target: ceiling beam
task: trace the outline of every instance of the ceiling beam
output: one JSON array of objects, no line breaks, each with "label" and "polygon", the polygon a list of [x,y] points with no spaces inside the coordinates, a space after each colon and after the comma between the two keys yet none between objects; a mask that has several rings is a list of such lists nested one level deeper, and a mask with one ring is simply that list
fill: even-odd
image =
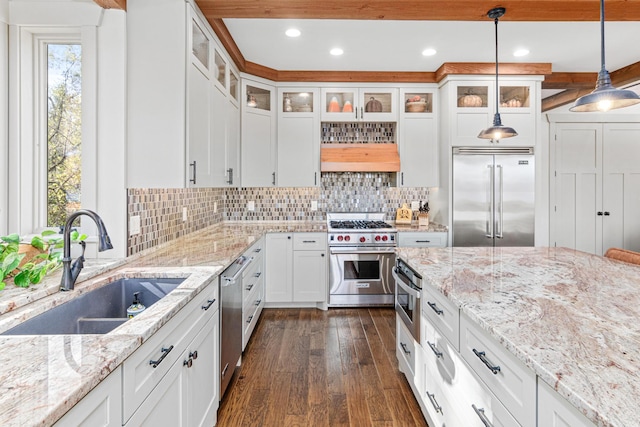
[{"label": "ceiling beam", "polygon": [[[506,21],[599,21],[599,2],[595,0],[506,0],[498,3],[494,0],[441,0],[437,1],[411,0],[281,0],[195,0],[207,19],[224,18],[350,19],[373,20],[451,20],[466,21],[487,20],[487,11],[497,6],[505,7],[508,12],[501,20]],[[640,0],[608,0],[606,4],[606,21],[640,21]]]},{"label": "ceiling beam", "polygon": [[593,88],[587,89],[570,89],[548,97],[543,99],[541,104],[541,108],[542,112],[548,111],[555,108],[574,102],[578,98],[591,92]]},{"label": "ceiling beam", "polygon": [[104,9],[118,9],[127,11],[126,10],[126,4],[127,0],[94,0],[94,2]]}]

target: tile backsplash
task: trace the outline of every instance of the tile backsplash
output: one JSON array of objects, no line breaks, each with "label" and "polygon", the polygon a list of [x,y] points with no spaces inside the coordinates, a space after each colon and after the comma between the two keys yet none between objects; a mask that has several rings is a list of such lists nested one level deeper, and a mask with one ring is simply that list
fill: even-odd
[{"label": "tile backsplash", "polygon": [[[428,200],[429,189],[421,187],[412,188],[395,187],[395,173],[322,173],[320,187],[283,188],[273,187],[179,189],[128,189],[128,219],[139,214],[141,221],[141,232],[128,238],[128,256],[146,249],[225,220],[240,221],[258,220],[262,221],[291,220],[324,221],[328,212],[385,212],[387,220],[395,220],[396,209],[403,204],[416,200],[423,201]],[[183,223],[183,207],[187,207],[187,221]],[[316,210],[312,210],[315,201]]]}]

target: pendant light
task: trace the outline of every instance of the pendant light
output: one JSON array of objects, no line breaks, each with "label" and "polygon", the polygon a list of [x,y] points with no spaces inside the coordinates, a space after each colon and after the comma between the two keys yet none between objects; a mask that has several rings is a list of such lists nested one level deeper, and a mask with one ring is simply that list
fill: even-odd
[{"label": "pendant light", "polygon": [[577,99],[574,105],[570,110],[576,112],[605,112],[610,110],[629,106],[640,103],[640,97],[634,91],[618,89],[612,86],[610,75],[605,66],[604,15],[604,0],[600,0],[600,7],[601,47],[601,68],[599,72],[595,89],[591,93]]},{"label": "pendant light", "polygon": [[495,63],[496,73],[496,79],[495,88],[496,92],[495,101],[495,113],[492,126],[481,131],[477,138],[486,139],[491,139],[497,141],[501,139],[517,136],[517,132],[512,128],[507,126],[503,126],[499,112],[499,105],[498,64],[498,19],[503,16],[506,10],[505,8],[499,7],[490,10],[487,14],[488,17],[494,20],[495,26],[495,43],[496,59]]}]

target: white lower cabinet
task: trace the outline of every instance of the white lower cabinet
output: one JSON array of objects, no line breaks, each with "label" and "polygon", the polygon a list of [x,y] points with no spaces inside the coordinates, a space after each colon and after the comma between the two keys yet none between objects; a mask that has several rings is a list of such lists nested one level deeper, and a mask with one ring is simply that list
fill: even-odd
[{"label": "white lower cabinet", "polygon": [[217,374],[219,370],[219,315],[218,286],[211,285],[177,313],[171,320],[152,336],[123,363],[123,385],[122,390],[123,412],[122,423],[128,427],[164,425],[179,426],[210,426],[215,424],[218,405],[219,380]]},{"label": "white lower cabinet", "polygon": [[448,232],[428,232],[398,232],[398,246],[403,247],[446,247],[448,239]]},{"label": "white lower cabinet", "polygon": [[121,368],[119,367],[103,380],[77,404],[60,419],[56,422],[55,427],[112,427],[121,426],[122,403],[121,396],[122,387],[121,384]]},{"label": "white lower cabinet", "polygon": [[596,426],[560,395],[550,386],[541,380],[538,380],[538,426],[551,427],[594,427]]},{"label": "white lower cabinet", "polygon": [[262,238],[252,245],[243,255],[252,259],[251,264],[243,274],[243,331],[242,335],[243,341],[242,348],[243,352],[247,344],[256,325],[265,303],[265,297],[264,293],[265,287],[265,264],[264,260],[265,246],[265,239]]},{"label": "white lower cabinet", "polygon": [[271,233],[267,235],[266,276],[266,285],[265,295],[267,303],[322,303],[327,301],[327,270],[328,266],[327,253],[327,233]]}]

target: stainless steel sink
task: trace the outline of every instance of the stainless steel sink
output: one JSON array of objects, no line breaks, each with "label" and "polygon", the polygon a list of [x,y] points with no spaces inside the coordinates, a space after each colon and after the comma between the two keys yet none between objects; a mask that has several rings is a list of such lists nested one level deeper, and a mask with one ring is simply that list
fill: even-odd
[{"label": "stainless steel sink", "polygon": [[134,293],[139,292],[139,300],[148,308],[161,299],[183,282],[185,278],[122,278],[86,293],[72,300],[53,308],[18,325],[2,333],[2,335],[49,335],[72,334],[104,334],[111,331],[128,320],[127,309],[132,303]]}]

